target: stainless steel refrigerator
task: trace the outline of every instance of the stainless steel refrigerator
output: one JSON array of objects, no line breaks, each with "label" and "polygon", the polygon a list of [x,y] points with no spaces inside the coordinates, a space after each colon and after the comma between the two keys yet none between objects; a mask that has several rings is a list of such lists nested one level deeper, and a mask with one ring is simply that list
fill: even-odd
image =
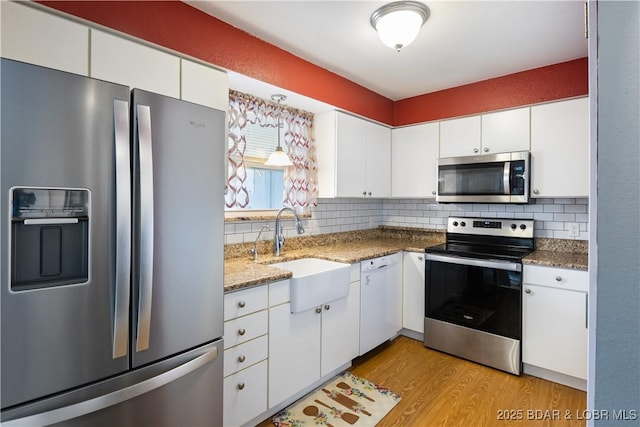
[{"label": "stainless steel refrigerator", "polygon": [[1,393],[3,426],[23,425],[106,426],[216,426],[222,425],[223,320],[223,223],[225,132],[225,112],[135,89],[2,58],[1,69],[1,310]]}]

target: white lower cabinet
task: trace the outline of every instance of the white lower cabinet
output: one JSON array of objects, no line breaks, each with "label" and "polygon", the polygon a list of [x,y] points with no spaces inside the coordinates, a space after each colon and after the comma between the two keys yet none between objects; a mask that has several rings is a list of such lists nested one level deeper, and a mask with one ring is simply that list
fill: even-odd
[{"label": "white lower cabinet", "polygon": [[274,301],[270,297],[269,320],[269,400],[269,408],[276,406],[312,384],[323,376],[350,362],[357,354],[358,332],[359,282],[353,282],[348,296],[299,313],[291,313],[289,301]]},{"label": "white lower cabinet", "polygon": [[525,265],[523,271],[523,329],[522,338],[523,362],[527,372],[527,365],[584,380],[587,378],[588,329],[587,324],[588,272],[557,268]]},{"label": "white lower cabinet", "polygon": [[236,426],[243,425],[267,410],[268,348],[267,326],[268,316],[267,306],[268,294],[268,286],[261,286],[241,291],[225,294],[224,299],[225,314],[224,333],[225,338],[223,396],[224,406],[223,420],[225,426]]},{"label": "white lower cabinet", "polygon": [[403,258],[403,308],[402,312],[403,318],[403,328],[424,334],[425,302],[425,262],[424,253],[410,252],[405,252]]},{"label": "white lower cabinet", "polygon": [[267,359],[263,361],[237,373],[225,378],[223,387],[224,399],[224,426],[226,427],[243,425],[257,416],[267,410],[267,376],[268,364]]}]

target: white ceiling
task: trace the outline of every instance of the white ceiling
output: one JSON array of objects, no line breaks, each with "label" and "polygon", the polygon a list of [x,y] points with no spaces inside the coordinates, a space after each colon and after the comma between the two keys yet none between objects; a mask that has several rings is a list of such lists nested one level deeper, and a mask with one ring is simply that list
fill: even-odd
[{"label": "white ceiling", "polygon": [[[584,0],[554,1],[424,1],[432,13],[414,43],[399,52],[382,45],[369,21],[371,13],[387,2],[373,1],[199,1],[187,1],[187,3],[236,27],[393,100],[397,100],[587,56],[588,45],[584,35]],[[261,96],[278,89],[231,73],[231,87]],[[287,104],[302,108],[296,98]],[[317,111],[324,108],[310,108]]]}]

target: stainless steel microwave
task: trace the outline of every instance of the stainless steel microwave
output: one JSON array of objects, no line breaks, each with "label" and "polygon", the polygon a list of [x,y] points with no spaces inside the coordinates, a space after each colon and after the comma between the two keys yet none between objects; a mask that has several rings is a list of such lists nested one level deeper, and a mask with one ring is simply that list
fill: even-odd
[{"label": "stainless steel microwave", "polygon": [[529,175],[530,153],[527,151],[463,157],[441,158],[437,162],[438,182],[436,198],[436,202],[479,203],[527,203],[529,195]]}]

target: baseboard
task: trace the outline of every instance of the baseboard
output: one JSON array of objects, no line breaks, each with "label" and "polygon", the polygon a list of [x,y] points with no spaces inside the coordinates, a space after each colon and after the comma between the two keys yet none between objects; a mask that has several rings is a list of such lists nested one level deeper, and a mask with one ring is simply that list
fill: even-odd
[{"label": "baseboard", "polygon": [[523,363],[523,372],[527,374],[553,382],[577,389],[583,391],[587,391],[587,380],[579,378],[531,365]]}]

